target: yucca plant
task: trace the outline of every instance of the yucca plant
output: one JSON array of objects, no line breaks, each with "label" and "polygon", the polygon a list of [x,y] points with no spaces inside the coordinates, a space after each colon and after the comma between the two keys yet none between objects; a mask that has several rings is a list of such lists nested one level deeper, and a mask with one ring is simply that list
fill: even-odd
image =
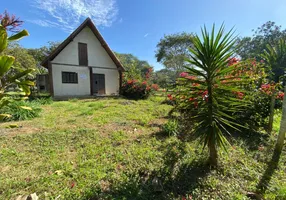
[{"label": "yucca plant", "polygon": [[[26,99],[30,92],[30,86],[32,86],[35,84],[31,81],[26,79],[29,74],[35,70],[31,69],[20,69],[13,66],[14,60],[15,62],[15,57],[7,55],[2,54],[3,50],[7,48],[9,42],[18,40],[28,35],[28,32],[25,30],[19,32],[9,37],[6,29],[7,27],[0,25],[0,110],[5,106],[9,106],[9,103],[16,100],[21,100]],[[0,113],[0,121],[8,117],[11,117],[11,115],[4,113]],[[21,106],[22,109],[32,109],[24,106]]]},{"label": "yucca plant", "polygon": [[[185,129],[197,138],[199,138],[204,147],[208,146],[209,152],[209,163],[215,167],[218,163],[218,147],[227,150],[228,141],[225,134],[230,134],[234,130],[238,130],[243,126],[236,122],[236,115],[247,108],[248,104],[246,94],[243,86],[251,81],[243,72],[245,66],[242,62],[238,62],[234,57],[235,46],[235,39],[233,29],[224,34],[225,30],[223,24],[216,34],[214,25],[210,34],[207,30],[206,27],[202,28],[202,37],[194,36],[193,41],[194,46],[189,49],[191,58],[187,60],[186,72],[181,73],[180,77],[177,82],[177,88],[174,96],[176,103],[175,109],[180,112]],[[234,60],[236,61],[230,64]]]}]

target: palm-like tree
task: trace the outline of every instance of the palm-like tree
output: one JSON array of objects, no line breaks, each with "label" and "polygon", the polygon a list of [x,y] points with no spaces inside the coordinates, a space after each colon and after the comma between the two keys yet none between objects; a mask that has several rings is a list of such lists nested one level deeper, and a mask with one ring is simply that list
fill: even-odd
[{"label": "palm-like tree", "polygon": [[284,143],[286,131],[286,85],[284,88],[284,96],[282,112],[282,118],[280,124],[280,128],[278,137],[275,148],[275,153],[276,155],[280,155],[282,151]]},{"label": "palm-like tree", "polygon": [[208,147],[209,151],[209,163],[215,167],[218,163],[218,148],[222,147],[226,150],[228,142],[225,136],[230,133],[230,129],[239,129],[240,124],[236,122],[234,113],[237,113],[247,106],[241,86],[246,81],[245,77],[236,73],[243,67],[242,63],[229,66],[229,59],[234,57],[235,46],[235,39],[232,29],[224,35],[224,26],[221,26],[216,34],[214,25],[210,34],[204,27],[202,30],[202,38],[196,35],[193,40],[194,47],[190,48],[191,59],[186,61],[191,65],[186,67],[186,72],[178,81],[177,99],[184,99],[179,101],[176,108],[180,111],[184,119],[185,124],[192,124],[191,133],[200,138],[203,145]]},{"label": "palm-like tree", "polygon": [[[277,45],[273,46],[269,44],[266,47],[263,54],[260,56],[264,59],[265,63],[271,70],[269,73],[269,77],[271,81],[278,82],[279,82],[280,77],[277,76],[277,71],[279,75],[281,72],[285,71],[286,67],[286,44],[284,39],[280,39]],[[273,88],[272,93],[270,106],[270,110],[268,128],[268,132],[270,133],[272,132],[274,115],[275,97],[276,97],[277,89]]]},{"label": "palm-like tree", "polygon": [[[282,39],[281,39],[278,44],[274,46],[269,45],[268,44],[266,49],[264,52],[263,57],[267,64],[275,71],[280,70],[284,70],[282,71],[286,72],[286,41]],[[279,133],[277,141],[275,148],[275,152],[276,156],[281,154],[285,138],[286,130],[286,96],[285,98],[286,92],[286,86],[285,84],[284,92],[284,96],[282,112],[282,116]]]}]

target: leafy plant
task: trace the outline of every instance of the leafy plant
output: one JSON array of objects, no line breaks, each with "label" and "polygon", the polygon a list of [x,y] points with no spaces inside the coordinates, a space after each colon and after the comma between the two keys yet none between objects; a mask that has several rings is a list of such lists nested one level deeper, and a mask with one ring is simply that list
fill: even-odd
[{"label": "leafy plant", "polygon": [[[5,121],[12,121],[27,120],[32,119],[39,116],[40,113],[42,109],[40,107],[41,104],[39,102],[33,101],[32,102],[28,101],[14,101],[9,104],[9,106],[5,106],[1,111],[5,113],[10,115],[11,117],[5,119]],[[26,108],[24,109],[18,109],[20,108]]]},{"label": "leafy plant", "polygon": [[[269,119],[268,132],[270,133],[272,132],[274,112],[275,103],[275,99],[277,95],[278,92],[277,85],[279,85],[279,80],[282,78],[278,75],[282,75],[286,68],[284,62],[285,64],[286,58],[286,43],[284,39],[280,39],[277,45],[273,45],[267,44],[263,54],[261,56],[264,60],[266,64],[270,69],[269,75],[269,79],[276,82],[276,84],[273,84],[268,87],[268,93],[271,94],[270,110]],[[279,72],[281,73],[276,73]]]},{"label": "leafy plant", "polygon": [[173,119],[171,120],[170,120],[165,124],[164,124],[162,128],[164,132],[168,134],[169,135],[175,136],[178,135],[179,127],[179,125],[177,121]]},{"label": "leafy plant", "polygon": [[169,95],[169,99],[175,99],[176,103],[175,109],[181,113],[181,117],[180,122],[184,125],[185,132],[189,132],[200,139],[204,147],[208,146],[209,152],[209,163],[215,167],[218,163],[218,148],[222,148],[226,150],[228,142],[225,135],[230,133],[230,129],[239,130],[239,127],[243,127],[235,120],[235,114],[244,110],[247,108],[247,97],[243,86],[251,80],[246,78],[242,72],[246,65],[243,63],[229,63],[234,54],[235,48],[234,49],[235,40],[232,30],[224,35],[224,26],[221,26],[216,35],[214,25],[210,34],[206,28],[202,29],[202,39],[198,35],[194,36],[193,41],[194,47],[189,49],[190,53],[191,59],[187,60],[189,66],[185,66],[187,72],[181,73],[180,77],[177,82],[177,87],[173,95]]},{"label": "leafy plant", "polygon": [[[30,94],[30,86],[32,86],[35,84],[33,82],[25,79],[34,69],[24,69],[18,68],[13,66],[15,59],[15,57],[7,55],[0,55],[0,78],[1,82],[0,91],[0,110],[5,106],[9,106],[9,102],[10,103],[16,100],[22,100],[28,97],[25,97]],[[9,37],[6,30],[10,23],[6,26],[4,26],[1,20],[0,31],[0,54],[7,48],[8,43],[12,41],[16,41],[28,35],[28,32],[25,30],[19,32]],[[12,116],[1,112],[0,116],[0,120]],[[23,109],[28,109],[30,108],[24,107],[20,107]]]}]

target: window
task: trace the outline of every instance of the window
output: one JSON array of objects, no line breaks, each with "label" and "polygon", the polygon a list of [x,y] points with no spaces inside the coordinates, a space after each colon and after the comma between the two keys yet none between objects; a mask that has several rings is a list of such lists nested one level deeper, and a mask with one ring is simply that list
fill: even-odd
[{"label": "window", "polygon": [[78,83],[78,74],[75,72],[62,72],[62,83]]},{"label": "window", "polygon": [[86,66],[88,66],[88,57],[87,44],[83,43],[78,43],[78,49],[79,61],[79,65]]}]

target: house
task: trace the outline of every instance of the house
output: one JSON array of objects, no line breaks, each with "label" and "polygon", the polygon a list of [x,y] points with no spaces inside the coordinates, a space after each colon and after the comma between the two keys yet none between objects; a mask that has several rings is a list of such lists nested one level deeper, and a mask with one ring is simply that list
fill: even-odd
[{"label": "house", "polygon": [[124,68],[97,29],[90,18],[87,18],[81,25],[48,56],[43,61],[41,65],[47,68],[49,72],[49,86],[51,95],[55,98],[70,97],[77,97],[118,95],[122,81],[122,72],[124,72]]}]

